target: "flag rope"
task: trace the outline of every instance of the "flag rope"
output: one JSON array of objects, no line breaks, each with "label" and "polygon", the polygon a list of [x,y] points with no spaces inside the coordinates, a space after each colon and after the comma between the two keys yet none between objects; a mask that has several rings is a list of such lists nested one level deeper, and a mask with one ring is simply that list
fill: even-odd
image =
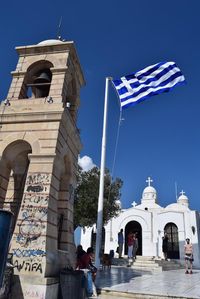
[{"label": "flag rope", "polygon": [[119,142],[119,136],[121,124],[122,119],[123,121],[122,114],[122,110],[120,106],[120,111],[118,123],[117,133],[116,138],[115,147],[113,160],[112,165],[113,163],[111,173],[111,180],[109,188],[108,200],[110,199],[111,189],[112,188],[113,176],[116,162],[117,150]]}]

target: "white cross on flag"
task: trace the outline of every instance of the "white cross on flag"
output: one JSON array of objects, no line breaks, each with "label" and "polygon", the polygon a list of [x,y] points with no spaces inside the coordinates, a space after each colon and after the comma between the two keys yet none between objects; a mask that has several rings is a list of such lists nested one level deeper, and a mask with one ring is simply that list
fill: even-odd
[{"label": "white cross on flag", "polygon": [[163,92],[167,92],[171,89],[178,84],[181,84],[185,82],[185,79],[180,70],[174,62],[161,62],[154,65],[148,67],[132,74],[128,75],[116,80],[113,80],[112,82],[117,92],[120,99],[121,107],[125,108],[131,105],[134,105],[142,101],[151,96],[156,95]]}]

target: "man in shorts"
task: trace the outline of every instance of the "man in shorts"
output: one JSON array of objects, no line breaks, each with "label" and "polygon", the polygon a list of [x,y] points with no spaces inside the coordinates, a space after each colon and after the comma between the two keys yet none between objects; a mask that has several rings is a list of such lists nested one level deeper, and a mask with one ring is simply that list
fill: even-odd
[{"label": "man in shorts", "polygon": [[[192,274],[192,270],[193,256],[193,248],[189,238],[186,239],[186,244],[184,245],[185,259],[185,273],[188,274]],[[189,270],[189,265],[190,267],[190,273]]]}]

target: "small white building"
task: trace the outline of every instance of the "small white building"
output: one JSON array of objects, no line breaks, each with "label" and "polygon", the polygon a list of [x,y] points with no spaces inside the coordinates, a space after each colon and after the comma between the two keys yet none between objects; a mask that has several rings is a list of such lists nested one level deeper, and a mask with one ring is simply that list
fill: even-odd
[{"label": "small white building", "polygon": [[[122,228],[124,232],[125,244],[123,254],[127,256],[127,236],[130,231],[137,232],[139,247],[136,255],[148,256],[163,257],[162,248],[162,237],[166,231],[169,239],[168,246],[168,257],[171,259],[178,259],[182,262],[184,262],[184,246],[186,238],[190,238],[192,245],[193,243],[194,259],[194,266],[200,267],[200,217],[199,212],[189,209],[189,201],[183,190],[175,203],[171,204],[164,208],[159,205],[158,204],[157,192],[153,186],[151,186],[152,181],[149,177],[147,181],[148,185],[144,190],[142,194],[141,203],[137,205],[134,201],[132,207],[127,209],[121,210],[120,214],[115,218],[114,218],[103,228],[102,241],[104,248],[104,252],[109,253],[111,249],[115,252],[118,245],[118,233]],[[81,233],[81,243],[84,249],[94,245],[96,236],[96,230],[94,225],[94,227],[83,229]]]}]

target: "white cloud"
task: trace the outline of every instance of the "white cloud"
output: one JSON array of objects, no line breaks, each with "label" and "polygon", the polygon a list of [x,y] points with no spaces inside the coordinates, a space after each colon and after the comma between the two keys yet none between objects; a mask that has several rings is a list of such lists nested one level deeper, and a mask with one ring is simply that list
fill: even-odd
[{"label": "white cloud", "polygon": [[79,156],[78,160],[78,162],[79,166],[84,170],[82,171],[88,171],[92,169],[92,168],[96,166],[93,162],[91,158],[88,156],[83,156],[81,159]]}]

